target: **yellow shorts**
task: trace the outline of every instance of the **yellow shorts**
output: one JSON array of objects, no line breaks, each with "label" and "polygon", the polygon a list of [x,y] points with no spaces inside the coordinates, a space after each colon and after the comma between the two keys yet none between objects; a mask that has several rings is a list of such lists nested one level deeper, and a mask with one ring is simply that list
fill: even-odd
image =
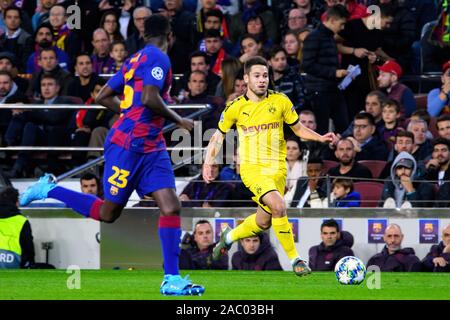
[{"label": "yellow shorts", "polygon": [[263,204],[261,198],[270,191],[278,191],[282,197],[284,196],[287,174],[287,169],[280,169],[274,170],[259,166],[251,165],[241,166],[240,171],[242,181],[245,185],[254,195],[253,200],[267,212],[271,213],[270,209],[267,205]]}]

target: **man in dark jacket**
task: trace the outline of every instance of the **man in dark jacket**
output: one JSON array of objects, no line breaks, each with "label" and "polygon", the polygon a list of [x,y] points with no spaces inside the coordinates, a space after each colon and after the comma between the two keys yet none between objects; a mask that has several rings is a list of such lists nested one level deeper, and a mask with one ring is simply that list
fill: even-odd
[{"label": "man in dark jacket", "polygon": [[34,265],[35,254],[31,227],[29,222],[20,212],[18,208],[18,191],[11,186],[0,188],[0,231],[0,256],[5,257],[0,260],[0,269],[7,268],[28,268]]},{"label": "man in dark jacket", "polygon": [[238,251],[233,254],[232,259],[232,270],[253,270],[257,271],[264,270],[283,270],[280,264],[277,253],[271,245],[269,238],[266,233],[261,233],[255,236],[246,238],[240,240]]},{"label": "man in dark jacket", "polygon": [[326,21],[313,31],[305,40],[303,50],[303,69],[307,74],[305,81],[305,85],[307,93],[306,101],[309,101],[311,110],[315,113],[317,121],[317,132],[324,135],[328,130],[329,118],[333,119],[337,132],[341,133],[347,128],[348,124],[347,110],[345,104],[342,94],[337,88],[340,78],[346,77],[347,71],[339,68],[338,50],[334,36],[343,29],[348,18],[349,14],[345,7],[341,5],[337,5],[328,9],[326,13]]},{"label": "man in dark jacket", "polygon": [[356,154],[355,161],[366,160],[381,160],[385,161],[388,154],[388,150],[386,145],[384,141],[380,139],[376,133],[376,127],[374,117],[369,113],[365,112],[357,113],[354,119],[353,136],[360,146],[354,146],[361,150]]},{"label": "man in dark jacket", "polygon": [[[58,110],[52,109],[44,109],[40,110],[21,112],[14,116],[9,125],[5,138],[9,145],[16,145],[20,137],[20,146],[36,146],[40,145],[53,146],[63,146],[69,144],[69,133],[68,126],[72,111],[65,109]],[[71,102],[68,99],[58,96],[59,86],[56,79],[51,75],[43,75],[41,79],[41,91],[43,100],[36,103],[48,105],[55,104],[66,104]],[[28,169],[29,156],[30,152],[21,151],[12,169],[8,174],[11,177],[22,177],[27,174],[24,169]],[[49,171],[58,175],[57,169],[59,166],[57,159],[57,154],[49,153],[48,160]]]},{"label": "man in dark jacket", "polygon": [[402,248],[401,246],[404,236],[399,225],[395,224],[391,224],[386,227],[383,238],[385,243],[385,246],[382,251],[369,259],[367,266],[375,265],[379,267],[381,271],[392,272],[417,272],[421,271],[421,263],[418,257],[416,256],[413,248]]},{"label": "man in dark jacket", "polygon": [[309,249],[309,265],[313,271],[333,271],[337,262],[342,258],[346,256],[354,256],[351,246],[353,245],[353,236],[348,232],[339,230],[339,225],[334,219],[324,220],[321,226],[321,236],[322,242],[318,245],[314,246]]},{"label": "man in dark jacket", "polygon": [[321,207],[322,200],[327,196],[326,188],[324,179],[320,179],[317,177],[321,176],[323,168],[323,161],[319,158],[309,158],[307,165],[307,179],[302,178],[298,179],[297,183],[293,192],[294,194],[291,203],[286,203],[292,207],[297,208],[312,207],[316,207],[320,199],[320,203],[319,207]]},{"label": "man in dark jacket", "polygon": [[212,252],[215,245],[213,238],[214,234],[212,226],[208,220],[199,220],[195,225],[193,235],[186,233],[183,238],[179,261],[179,265],[180,269],[217,269],[228,270],[228,254],[226,253],[222,255],[220,260],[214,261],[212,259]]},{"label": "man in dark jacket", "polygon": [[442,241],[438,245],[434,245],[431,247],[429,252],[426,256],[422,261],[423,266],[425,271],[442,272],[450,272],[450,223],[442,231]]}]

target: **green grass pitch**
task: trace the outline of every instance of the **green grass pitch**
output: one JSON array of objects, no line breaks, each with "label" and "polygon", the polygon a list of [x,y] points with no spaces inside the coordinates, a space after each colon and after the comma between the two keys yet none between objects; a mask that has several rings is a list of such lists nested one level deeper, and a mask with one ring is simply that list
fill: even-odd
[{"label": "green grass pitch", "polygon": [[137,299],[154,300],[158,299],[229,300],[298,300],[361,299],[366,300],[389,299],[450,299],[450,275],[434,273],[381,273],[381,288],[369,290],[366,284],[367,276],[364,283],[358,286],[340,285],[332,272],[316,272],[306,277],[301,278],[297,277],[291,272],[217,271],[183,271],[182,276],[189,274],[191,279],[196,283],[204,285],[206,289],[205,294],[200,297],[164,297],[159,292],[159,288],[162,278],[162,270],[82,270],[80,278],[80,289],[68,290],[67,285],[68,279],[71,275],[62,270],[1,270],[0,275],[0,299],[4,300],[17,299],[54,299],[75,300],[96,299],[116,300]]}]

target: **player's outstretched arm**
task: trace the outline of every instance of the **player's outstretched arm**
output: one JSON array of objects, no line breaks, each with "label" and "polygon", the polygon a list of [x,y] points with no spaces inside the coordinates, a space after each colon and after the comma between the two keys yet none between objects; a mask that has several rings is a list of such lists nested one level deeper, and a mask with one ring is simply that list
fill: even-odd
[{"label": "player's outstretched arm", "polygon": [[306,140],[318,141],[324,143],[328,143],[335,144],[338,140],[335,134],[331,132],[328,133],[324,135],[321,135],[314,131],[301,124],[302,123],[298,122],[294,125],[290,126],[294,133],[299,137]]},{"label": "player's outstretched arm", "polygon": [[120,100],[116,97],[117,93],[107,84],[103,86],[103,87],[98,94],[95,100],[96,103],[101,105],[111,110],[116,113],[120,114]]},{"label": "player's outstretched arm", "polygon": [[202,172],[203,178],[206,183],[210,183],[214,180],[212,172],[212,165],[216,163],[215,160],[223,144],[224,136],[222,132],[217,129],[211,138],[208,145]]}]

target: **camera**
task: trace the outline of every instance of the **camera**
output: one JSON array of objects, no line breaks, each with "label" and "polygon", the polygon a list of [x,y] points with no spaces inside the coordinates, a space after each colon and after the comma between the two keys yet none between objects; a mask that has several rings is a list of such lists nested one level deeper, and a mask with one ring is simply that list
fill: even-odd
[{"label": "camera", "polygon": [[126,1],[122,0],[108,0],[109,4],[114,7],[122,7],[124,6],[124,2]]}]

